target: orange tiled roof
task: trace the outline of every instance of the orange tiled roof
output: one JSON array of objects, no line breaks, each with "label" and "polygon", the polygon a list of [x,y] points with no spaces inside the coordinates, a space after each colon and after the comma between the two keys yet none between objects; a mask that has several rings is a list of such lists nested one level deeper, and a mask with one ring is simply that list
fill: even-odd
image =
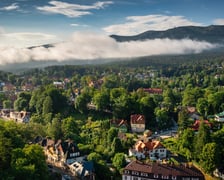
[{"label": "orange tiled roof", "polygon": [[145,149],[143,148],[147,148],[147,150],[152,150],[160,148],[161,148],[165,147],[159,142],[161,141],[148,141],[144,143],[143,141],[138,141],[135,146],[135,149],[139,152],[141,152]]}]

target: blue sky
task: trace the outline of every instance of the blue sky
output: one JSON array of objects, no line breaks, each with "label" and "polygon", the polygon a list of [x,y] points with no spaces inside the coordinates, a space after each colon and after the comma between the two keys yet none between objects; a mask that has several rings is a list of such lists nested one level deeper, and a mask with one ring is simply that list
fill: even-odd
[{"label": "blue sky", "polygon": [[[11,44],[13,38],[18,40],[18,42],[23,40],[22,45],[44,43],[61,41],[65,39],[74,32],[79,31],[91,31],[108,34],[133,35],[149,30],[163,30],[178,26],[191,25],[200,25],[204,26],[214,24],[224,24],[224,15],[223,10],[224,4],[224,0],[139,0],[111,0],[106,1],[84,0],[60,0],[56,1],[42,0],[0,0],[0,33],[5,34],[4,38],[5,44]],[[28,43],[27,38],[33,37],[33,40]],[[2,41],[0,44],[4,44]]]},{"label": "blue sky", "polygon": [[[98,35],[109,35],[113,34],[124,35],[134,35],[149,30],[163,30],[175,27],[191,25],[206,26],[214,24],[219,25],[224,25],[224,15],[223,10],[224,4],[224,0],[102,0],[100,1],[90,0],[8,0],[0,0],[0,48],[10,47],[20,48],[44,44],[53,43],[67,42],[74,38],[78,38],[75,33],[79,33],[80,37],[85,38],[80,32],[84,33],[88,33],[87,37],[93,37],[89,35],[94,32]],[[8,52],[13,52],[16,50],[11,50]]]}]

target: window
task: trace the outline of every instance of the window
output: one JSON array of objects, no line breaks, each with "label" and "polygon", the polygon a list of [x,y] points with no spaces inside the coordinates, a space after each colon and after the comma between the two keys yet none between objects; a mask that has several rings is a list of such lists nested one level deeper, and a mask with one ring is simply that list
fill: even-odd
[{"label": "window", "polygon": [[158,175],[154,174],[154,178],[158,178]]},{"label": "window", "polygon": [[191,178],[191,180],[199,180],[199,178]]},{"label": "window", "polygon": [[138,177],[134,177],[133,180],[138,180]]},{"label": "window", "polygon": [[163,176],[162,174],[162,179],[169,179],[169,176]]},{"label": "window", "polygon": [[190,180],[192,178],[188,177],[182,177],[182,180]]},{"label": "window", "polygon": [[132,175],[139,175],[139,172],[135,171],[132,171]]},{"label": "window", "polygon": [[124,172],[125,174],[129,174],[129,170],[125,170]]},{"label": "window", "polygon": [[146,173],[141,172],[141,176],[148,177],[148,174]]},{"label": "window", "polygon": [[172,176],[172,180],[176,180],[176,176]]}]

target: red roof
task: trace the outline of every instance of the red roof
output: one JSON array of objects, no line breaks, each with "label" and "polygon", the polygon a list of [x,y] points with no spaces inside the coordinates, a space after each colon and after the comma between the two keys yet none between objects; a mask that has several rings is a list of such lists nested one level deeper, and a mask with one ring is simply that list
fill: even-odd
[{"label": "red roof", "polygon": [[110,124],[115,126],[118,127],[122,126],[123,124],[127,126],[128,126],[127,120],[121,119],[111,119],[110,122]]},{"label": "red roof", "polygon": [[192,125],[192,129],[196,131],[200,130],[199,129],[200,123],[203,121],[204,123],[205,124],[209,126],[211,128],[212,125],[208,120],[196,120],[194,124]]},{"label": "red roof", "polygon": [[145,88],[143,89],[145,93],[146,92],[147,92],[151,94],[162,94],[163,92],[163,90],[159,88]]},{"label": "red roof", "polygon": [[150,150],[156,149],[163,148],[165,147],[159,142],[161,141],[148,141],[146,142],[138,141],[135,146],[135,149],[139,152],[143,152],[144,148],[147,148],[148,152]]},{"label": "red roof", "polygon": [[145,119],[144,115],[136,114],[132,115],[131,114],[130,120],[131,118],[131,124],[145,124]]}]

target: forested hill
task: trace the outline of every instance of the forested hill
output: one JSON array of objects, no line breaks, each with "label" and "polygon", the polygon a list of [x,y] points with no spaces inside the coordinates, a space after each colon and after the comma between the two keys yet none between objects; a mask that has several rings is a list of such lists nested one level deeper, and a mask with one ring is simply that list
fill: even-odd
[{"label": "forested hill", "polygon": [[131,36],[127,36],[111,35],[111,37],[120,42],[141,40],[161,38],[160,39],[166,38],[173,39],[184,39],[186,38],[194,40],[205,41],[213,43],[224,43],[224,26],[211,25],[206,27],[192,26],[177,27],[175,28],[163,31],[147,31],[143,33],[137,35]]}]

